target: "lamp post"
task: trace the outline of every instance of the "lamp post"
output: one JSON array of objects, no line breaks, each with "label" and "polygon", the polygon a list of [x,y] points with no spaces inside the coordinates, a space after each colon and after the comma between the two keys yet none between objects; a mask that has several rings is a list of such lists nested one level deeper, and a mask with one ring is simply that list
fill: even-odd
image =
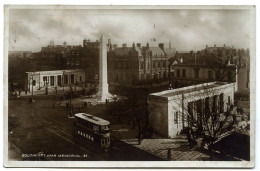
[{"label": "lamp post", "polygon": [[45,92],[47,96],[48,94],[48,81],[46,81],[46,90],[45,88],[46,92]]},{"label": "lamp post", "polygon": [[72,87],[70,83],[70,117],[72,117]]},{"label": "lamp post", "polygon": [[34,79],[34,72],[29,79],[29,83],[31,83],[32,87],[32,92],[31,99],[29,99],[29,102],[33,103],[34,102],[33,97],[33,93]]},{"label": "lamp post", "polygon": [[64,80],[65,72],[64,70],[63,72],[63,93],[64,91],[64,82],[65,78]]}]

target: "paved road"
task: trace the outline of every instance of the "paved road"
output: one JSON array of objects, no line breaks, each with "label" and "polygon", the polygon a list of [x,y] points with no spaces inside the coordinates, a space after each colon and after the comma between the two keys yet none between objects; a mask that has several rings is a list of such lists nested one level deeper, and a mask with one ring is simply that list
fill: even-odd
[{"label": "paved road", "polygon": [[[99,150],[93,146],[80,146],[74,143],[73,134],[73,124],[74,120],[67,117],[69,111],[64,108],[53,108],[52,105],[53,101],[50,99],[44,98],[46,99],[37,99],[35,103],[29,104],[27,99],[21,100],[9,100],[9,116],[18,117],[20,125],[13,131],[12,140],[15,145],[20,149],[23,155],[22,160],[72,160],[113,161],[123,160],[128,161],[147,161],[162,160],[162,159],[148,153],[118,140],[112,137],[111,140],[111,149],[106,153]],[[46,156],[44,157],[40,157],[41,154]],[[35,154],[39,154],[36,157]],[[96,107],[94,107],[95,111]]]}]

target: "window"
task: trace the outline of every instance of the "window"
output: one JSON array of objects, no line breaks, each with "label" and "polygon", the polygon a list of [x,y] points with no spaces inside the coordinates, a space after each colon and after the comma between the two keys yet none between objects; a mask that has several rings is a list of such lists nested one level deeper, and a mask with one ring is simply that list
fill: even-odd
[{"label": "window", "polygon": [[68,84],[68,75],[64,75],[64,84]]},{"label": "window", "polygon": [[80,76],[80,83],[82,80],[82,76]]},{"label": "window", "polygon": [[182,76],[185,77],[186,77],[186,69],[183,69],[182,72]]},{"label": "window", "polygon": [[154,61],[153,64],[153,68],[157,67],[156,66]]},{"label": "window", "polygon": [[34,81],[32,83],[34,87],[36,84],[36,80],[32,80]]},{"label": "window", "polygon": [[224,94],[222,94],[224,93],[220,94],[220,112],[224,112]]},{"label": "window", "polygon": [[98,126],[97,125],[93,125],[93,130],[94,132],[98,131]]},{"label": "window", "polygon": [[177,69],[177,77],[180,77],[180,69]]},{"label": "window", "polygon": [[194,68],[194,76],[195,78],[199,78],[199,68]]},{"label": "window", "polygon": [[43,77],[44,87],[47,83],[47,76],[45,76]]},{"label": "window", "polygon": [[71,74],[71,84],[74,84],[74,74]]},{"label": "window", "polygon": [[208,73],[208,78],[209,80],[213,79],[213,74],[211,70],[209,70]]},{"label": "window", "polygon": [[174,124],[178,124],[178,112],[175,112],[174,119]]},{"label": "window", "polygon": [[208,115],[210,111],[210,105],[209,98],[208,96],[205,100],[205,111],[206,115]]},{"label": "window", "polygon": [[231,105],[231,99],[229,95],[228,98],[228,105]]},{"label": "window", "polygon": [[50,79],[50,85],[53,86],[54,86],[54,76],[51,76]]}]

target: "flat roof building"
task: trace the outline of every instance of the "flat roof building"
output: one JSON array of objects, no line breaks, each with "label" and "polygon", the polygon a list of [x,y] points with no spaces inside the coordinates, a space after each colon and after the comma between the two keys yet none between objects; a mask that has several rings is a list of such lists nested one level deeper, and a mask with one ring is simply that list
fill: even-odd
[{"label": "flat roof building", "polygon": [[212,82],[170,90],[150,94],[148,97],[148,102],[151,108],[151,113],[149,117],[150,124],[153,128],[153,130],[167,137],[173,138],[181,132],[185,127],[189,127],[188,122],[187,116],[191,116],[195,118],[199,118],[205,111],[215,113],[223,113],[227,111],[229,107],[234,101],[235,83],[217,82]]},{"label": "flat roof building", "polygon": [[27,76],[26,78],[27,82],[26,81],[26,86],[29,91],[32,89],[32,85],[34,91],[40,90],[43,88],[50,87],[60,87],[74,85],[81,85],[85,84],[85,71],[82,69],[77,69],[73,70],[60,70],[46,71],[26,72]]}]

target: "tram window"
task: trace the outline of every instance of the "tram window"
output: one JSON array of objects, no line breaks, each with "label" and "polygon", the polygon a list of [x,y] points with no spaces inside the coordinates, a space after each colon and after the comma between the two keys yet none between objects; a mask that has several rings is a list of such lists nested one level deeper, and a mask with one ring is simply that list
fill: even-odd
[{"label": "tram window", "polygon": [[80,131],[78,129],[78,134],[80,134]]},{"label": "tram window", "polygon": [[97,125],[93,125],[93,130],[94,132],[98,131],[98,126]]},{"label": "tram window", "polygon": [[91,140],[94,141],[94,139],[95,138],[91,137]]},{"label": "tram window", "polygon": [[85,137],[85,133],[83,133],[83,137]]}]

